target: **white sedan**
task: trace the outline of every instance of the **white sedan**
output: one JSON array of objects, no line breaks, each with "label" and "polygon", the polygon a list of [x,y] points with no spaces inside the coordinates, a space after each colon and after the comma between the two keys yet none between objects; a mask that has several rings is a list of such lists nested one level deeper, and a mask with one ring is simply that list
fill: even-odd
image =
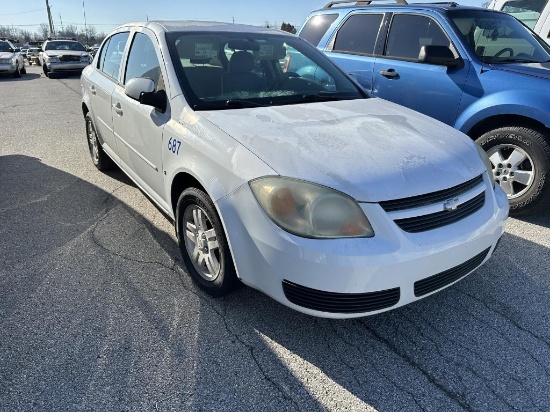
[{"label": "white sedan", "polygon": [[509,207],[505,194],[493,181],[488,156],[463,133],[415,112],[383,100],[369,98],[361,88],[315,48],[299,38],[275,30],[230,24],[195,22],[144,22],[120,26],[105,39],[94,60],[82,73],[82,105],[91,157],[98,170],[117,164],[174,222],[185,266],[197,284],[214,297],[229,292],[238,280],[303,313],[330,318],[359,317],[393,309],[430,295],[462,279],[490,258],[502,234]]}]

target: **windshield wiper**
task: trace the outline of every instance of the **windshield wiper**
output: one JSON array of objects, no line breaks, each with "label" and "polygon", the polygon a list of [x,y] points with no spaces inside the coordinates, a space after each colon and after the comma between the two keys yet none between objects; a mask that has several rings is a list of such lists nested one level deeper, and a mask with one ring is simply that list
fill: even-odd
[{"label": "windshield wiper", "polygon": [[506,58],[504,59],[499,59],[492,62],[492,63],[496,64],[501,63],[541,63],[540,61],[536,61],[531,59],[517,58]]},{"label": "windshield wiper", "polygon": [[240,99],[230,99],[225,102],[225,107],[230,108],[237,108],[256,107],[266,107],[270,106],[270,104],[266,104]]}]

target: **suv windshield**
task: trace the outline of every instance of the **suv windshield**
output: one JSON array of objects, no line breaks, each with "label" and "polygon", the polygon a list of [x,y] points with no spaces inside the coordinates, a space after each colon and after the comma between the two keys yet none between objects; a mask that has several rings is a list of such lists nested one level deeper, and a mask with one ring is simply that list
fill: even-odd
[{"label": "suv windshield", "polygon": [[481,10],[455,10],[448,13],[472,51],[485,63],[538,63],[550,61],[550,48],[532,32],[512,16],[507,14]]},{"label": "suv windshield", "polygon": [[221,32],[195,33],[169,33],[167,38],[173,63],[180,83],[188,101],[195,110],[205,110],[291,104],[334,100],[367,98],[367,96],[331,62],[327,58],[306,42],[296,37],[255,33],[233,33]]},{"label": "suv windshield", "polygon": [[86,51],[83,45],[80,43],[76,41],[48,41],[45,46],[45,50],[57,50],[82,51]]}]

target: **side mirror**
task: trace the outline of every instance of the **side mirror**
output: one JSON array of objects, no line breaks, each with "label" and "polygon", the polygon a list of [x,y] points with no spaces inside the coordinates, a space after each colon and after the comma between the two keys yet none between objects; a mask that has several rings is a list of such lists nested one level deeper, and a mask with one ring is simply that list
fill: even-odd
[{"label": "side mirror", "polygon": [[448,46],[434,45],[424,45],[420,50],[418,58],[418,62],[427,64],[440,65],[455,68],[464,68],[464,63],[461,57],[456,58],[451,50]]},{"label": "side mirror", "polygon": [[167,105],[167,96],[164,90],[155,91],[155,85],[152,79],[146,78],[136,78],[129,80],[125,87],[125,94],[131,98],[140,102],[140,104],[152,106],[159,111],[163,113],[166,111]]}]

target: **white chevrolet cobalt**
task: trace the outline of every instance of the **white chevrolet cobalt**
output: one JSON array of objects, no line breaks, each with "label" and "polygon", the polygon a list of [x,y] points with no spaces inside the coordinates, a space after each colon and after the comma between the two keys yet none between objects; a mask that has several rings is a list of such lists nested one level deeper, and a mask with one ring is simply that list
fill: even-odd
[{"label": "white chevrolet cobalt", "polygon": [[90,152],[95,166],[101,170],[116,164],[174,221],[184,263],[195,282],[214,297],[228,292],[239,280],[289,307],[311,315],[333,318],[359,317],[397,308],[443,289],[471,273],[491,256],[502,234],[509,208],[505,193],[494,183],[489,158],[467,136],[437,121],[387,101],[371,98],[331,61],[302,39],[276,30],[230,24],[195,22],[147,22],[122,25],[106,38],[92,63],[82,72],[82,106]]}]

